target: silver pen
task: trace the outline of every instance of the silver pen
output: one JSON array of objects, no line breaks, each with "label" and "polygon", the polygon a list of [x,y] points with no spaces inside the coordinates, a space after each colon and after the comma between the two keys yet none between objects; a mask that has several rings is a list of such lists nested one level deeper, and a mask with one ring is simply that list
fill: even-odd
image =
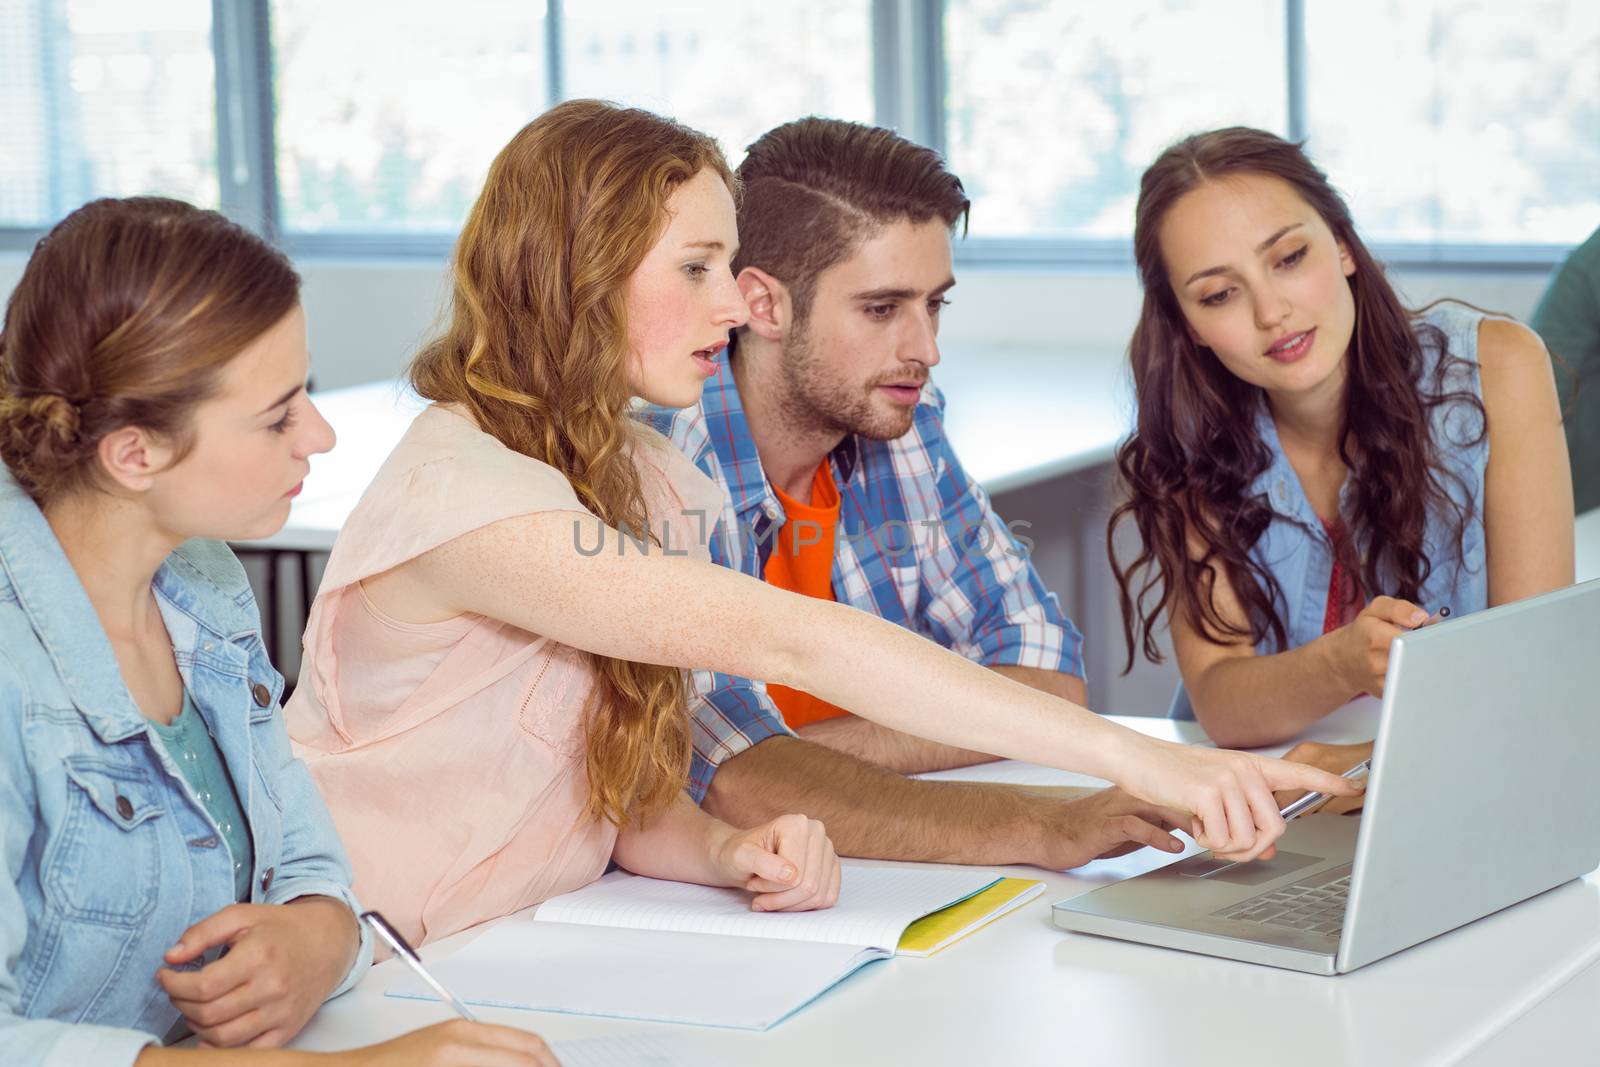
[{"label": "silver pen", "polygon": [[[1313,791],[1295,800],[1280,810],[1280,816],[1287,822],[1305,813],[1329,799],[1331,795]],[[1341,777],[1354,781],[1359,781],[1365,778],[1370,770],[1371,760],[1367,758],[1342,774]]]},{"label": "silver pen", "polygon": [[466,1005],[453,994],[426,969],[416,952],[399,932],[378,912],[369,910],[360,915],[361,920],[366,921],[376,934],[393,949],[397,956],[406,962],[415,973],[464,1019],[475,1022],[476,1018]]}]

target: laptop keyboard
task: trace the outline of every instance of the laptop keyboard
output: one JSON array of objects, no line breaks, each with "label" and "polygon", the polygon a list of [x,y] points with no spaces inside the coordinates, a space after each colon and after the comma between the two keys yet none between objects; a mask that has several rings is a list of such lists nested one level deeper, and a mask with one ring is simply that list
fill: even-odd
[{"label": "laptop keyboard", "polygon": [[1345,864],[1283,887],[1256,896],[1214,912],[1215,916],[1317,933],[1337,933],[1342,926],[1348,897],[1351,865]]}]

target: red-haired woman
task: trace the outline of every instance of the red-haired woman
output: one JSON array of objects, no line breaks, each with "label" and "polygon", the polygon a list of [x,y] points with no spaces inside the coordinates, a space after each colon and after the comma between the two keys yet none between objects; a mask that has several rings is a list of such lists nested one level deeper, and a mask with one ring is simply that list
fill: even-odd
[{"label": "red-haired woman", "polygon": [[[1172,714],[1197,718],[1219,745],[1258,746],[1285,740],[1362,692],[1382,693],[1391,639],[1445,609],[1458,616],[1572,583],[1574,512],[1561,423],[1548,357],[1535,334],[1515,323],[1448,302],[1408,313],[1357,234],[1345,203],[1298,146],[1256,129],[1230,128],[1195,135],[1169,148],[1144,174],[1136,213],[1135,254],[1146,296],[1130,350],[1138,402],[1138,427],[1116,458],[1129,497],[1112,516],[1134,518],[1144,547],[1126,567],[1118,565],[1130,666],[1136,643],[1156,660],[1155,628],[1165,612],[1183,679]],[[1327,765],[1356,761],[1341,751],[1325,758]]]},{"label": "red-haired woman", "polygon": [[[220,540],[266,536],[283,525],[312,455],[332,447],[333,434],[306,397],[307,343],[295,272],[278,252],[223,217],[172,200],[98,200],[69,215],[39,244],[10,299],[0,340],[0,891],[0,1062],[10,1065],[314,1064],[554,1063],[540,1039],[521,1031],[456,1022],[336,1057],[270,1050],[295,1035],[326,998],[355,983],[371,955],[356,918],[348,865],[320,796],[291,751],[277,704],[282,682],[263,652],[259,616],[242,568]],[[152,1048],[189,1028],[209,1046],[255,1045],[251,1052]]]}]

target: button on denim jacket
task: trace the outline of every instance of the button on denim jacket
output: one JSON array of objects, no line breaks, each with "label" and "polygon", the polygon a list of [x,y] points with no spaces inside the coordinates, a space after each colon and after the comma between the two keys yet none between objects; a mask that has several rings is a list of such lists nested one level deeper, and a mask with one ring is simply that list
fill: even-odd
[{"label": "button on denim jacket", "polygon": [[[41,511],[0,466],[0,857],[0,1062],[10,1067],[41,1064],[108,1067],[130,1063],[179,1019],[154,977],[164,953],[187,927],[234,902],[232,861],[221,835],[132,701],[95,611]],[[241,565],[221,543],[191,540],[166,560],[152,582],[184,682],[217,742],[245,809],[256,851],[250,900],[278,904],[309,894],[338,898],[355,908],[348,863],[325,807],[302,764],[292,758],[278,703],[282,682],[263,652],[256,606]],[[337,991],[350,987],[370,961],[371,950],[363,929],[357,961]],[[193,966],[217,959],[215,949]]]},{"label": "button on denim jacket", "polygon": [[[1333,547],[1281,446],[1272,415],[1263,401],[1255,415],[1257,433],[1273,454],[1272,462],[1253,482],[1250,493],[1266,498],[1275,512],[1271,521],[1248,555],[1277,579],[1282,594],[1275,606],[1286,628],[1287,644],[1279,649],[1269,634],[1256,651],[1260,656],[1298,648],[1321,636],[1333,563]],[[1445,475],[1440,484],[1454,505],[1464,509],[1468,520],[1457,541],[1454,513],[1428,515],[1422,545],[1432,568],[1419,593],[1420,605],[1431,613],[1447,605],[1455,617],[1487,608],[1487,577],[1482,512],[1488,445],[1481,416],[1467,404],[1451,402],[1433,407],[1430,428]],[[1483,314],[1458,305],[1440,304],[1416,320],[1441,332],[1451,361],[1440,384],[1444,393],[1466,393],[1481,400],[1476,338]],[[1431,330],[1423,334],[1422,387],[1432,392],[1442,354]],[[1180,682],[1168,715],[1176,719],[1196,718],[1185,689]],[[1348,480],[1339,495],[1342,512],[1351,486]],[[1368,597],[1391,593],[1390,589],[1366,590]]]}]

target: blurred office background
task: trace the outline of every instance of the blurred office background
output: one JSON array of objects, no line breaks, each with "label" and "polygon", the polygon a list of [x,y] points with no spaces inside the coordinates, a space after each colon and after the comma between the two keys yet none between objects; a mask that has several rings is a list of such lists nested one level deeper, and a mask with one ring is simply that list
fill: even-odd
[{"label": "blurred office background", "polygon": [[[1122,349],[1139,307],[1129,244],[1137,176],[1165,144],[1194,129],[1249,123],[1302,140],[1352,202],[1357,222],[1413,305],[1449,294],[1526,319],[1560,258],[1600,224],[1600,7],[1589,0],[1131,0],[1118,4],[1054,0],[715,0],[675,5],[637,0],[0,0],[0,295],[9,293],[35,240],[57,219],[92,196],[162,193],[220,209],[283,245],[302,271],[319,390],[395,377],[437,318],[447,252],[492,156],[523,123],[560,98],[598,96],[653,108],[716,135],[735,164],[755,135],[806,112],[881,123],[943,151],[973,197],[970,235],[957,245],[958,286],[942,329],[947,359],[997,344],[1034,352],[1039,375],[1071,375],[1075,353]],[[1091,694],[1108,710],[1161,713],[1172,672],[1143,669],[1119,681],[1121,628],[1103,573],[1104,465],[997,495],[1002,514],[1034,523],[1041,565],[1090,639]]]}]

